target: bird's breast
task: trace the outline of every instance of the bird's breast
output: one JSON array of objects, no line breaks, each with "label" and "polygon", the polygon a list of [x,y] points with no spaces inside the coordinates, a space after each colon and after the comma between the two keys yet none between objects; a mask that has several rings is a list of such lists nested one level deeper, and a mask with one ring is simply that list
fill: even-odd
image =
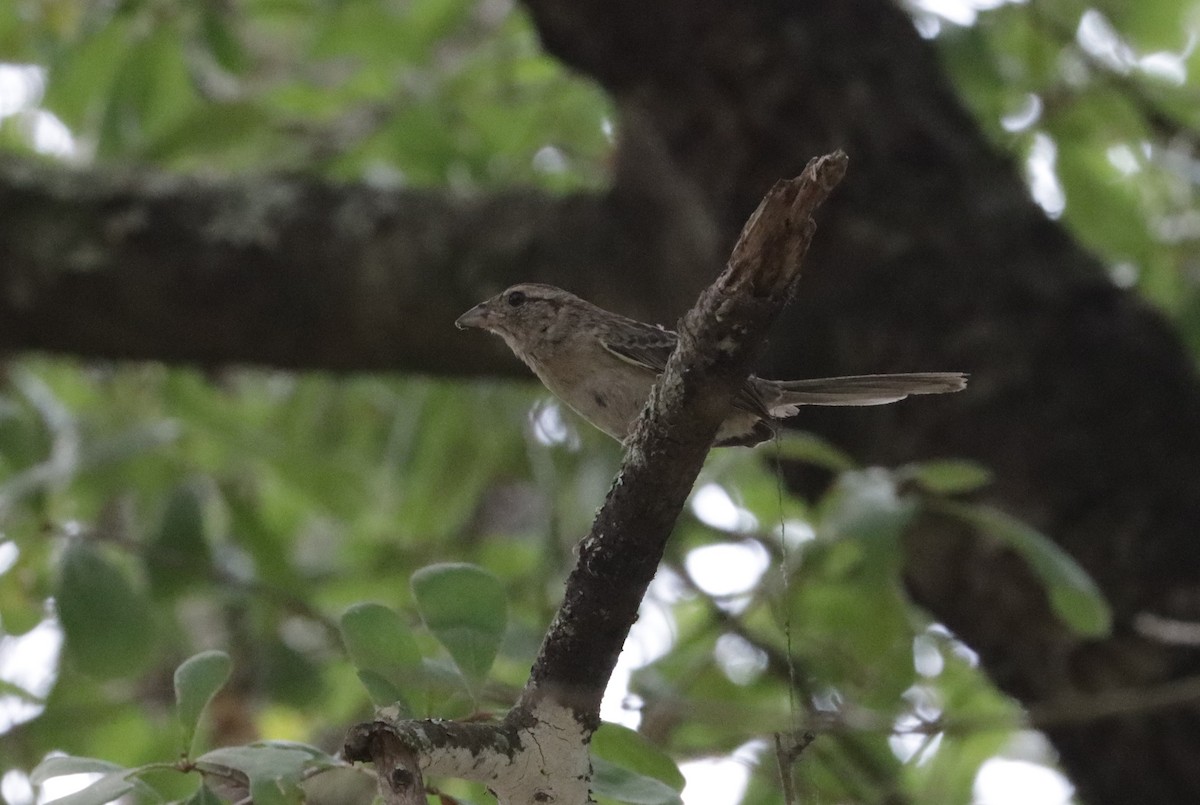
[{"label": "bird's breast", "polygon": [[530,362],[531,367],[550,391],[563,402],[596,427],[618,440],[624,440],[636,418],[643,408],[655,378],[653,374],[624,363],[605,354],[591,360]]}]

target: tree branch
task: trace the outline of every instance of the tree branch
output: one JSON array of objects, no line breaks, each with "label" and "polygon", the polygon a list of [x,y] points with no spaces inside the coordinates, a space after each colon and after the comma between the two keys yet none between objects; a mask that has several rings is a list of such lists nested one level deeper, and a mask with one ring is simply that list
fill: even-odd
[{"label": "tree branch", "polygon": [[[657,268],[684,273],[711,262],[711,242],[679,235],[678,226],[695,231],[694,210],[675,211],[670,199],[627,184],[610,192],[554,196],[534,190],[515,190],[471,199],[436,190],[383,190],[360,185],[336,185],[313,178],[271,177],[215,182],[145,171],[78,170],[14,157],[0,160],[0,350],[41,350],[108,359],[146,359],[214,365],[234,363],[331,370],[395,370],[455,374],[515,371],[518,365],[507,351],[489,341],[472,350],[445,347],[448,323],[469,304],[516,281],[542,279],[565,285],[601,303],[622,307],[613,289],[654,300]],[[650,226],[664,231],[649,238]]]},{"label": "tree branch", "polygon": [[680,325],[680,344],[632,434],[621,471],[587,538],[581,543],[579,563],[568,581],[565,601],[546,638],[521,701],[528,703],[540,696],[549,685],[558,689],[554,696],[577,703],[575,708],[590,719],[598,718],[599,700],[646,588],[655,573],[668,536],[737,388],[743,383],[773,321],[789,299],[814,227],[810,214],[837,183],[845,169],[845,156],[841,152],[811,163],[799,179],[775,185],[749,220],[722,276],[708,288]]},{"label": "tree branch", "polygon": [[[563,603],[548,631],[518,703],[495,730],[498,737],[481,745],[474,731],[470,743],[441,749],[465,760],[455,767],[479,779],[479,768],[501,803],[586,803],[590,776],[587,742],[599,725],[599,705],[609,678],[677,518],[737,390],[744,383],[774,321],[790,299],[815,227],[811,215],[843,177],[848,159],[840,151],[812,161],[799,178],[775,184],[746,224],[725,270],[681,322],[679,342],[628,441],[621,469],[590,531],[580,544],[578,563],[567,582]],[[348,759],[376,761],[381,792],[397,795],[393,780],[397,744],[416,754],[422,769],[435,766],[421,721],[420,739],[413,739],[414,722],[383,720],[353,728],[345,750]],[[402,765],[402,790],[409,791],[412,774]]]}]

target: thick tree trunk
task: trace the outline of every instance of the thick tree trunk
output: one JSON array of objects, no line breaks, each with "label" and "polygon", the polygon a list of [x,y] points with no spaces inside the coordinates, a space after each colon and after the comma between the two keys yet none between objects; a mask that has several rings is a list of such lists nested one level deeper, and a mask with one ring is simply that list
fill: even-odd
[{"label": "thick tree trunk", "polygon": [[[1192,532],[1200,518],[1200,389],[1191,360],[1158,314],[1108,282],[1101,267],[1031,202],[1014,166],[990,147],[949,90],[932,53],[900,11],[884,0],[662,0],[526,0],[550,51],[606,86],[630,124],[612,193],[555,200],[529,193],[463,204],[431,194],[392,196],[362,189],[266,182],[253,188],[71,177],[19,163],[0,166],[0,347],[209,362],[248,361],[298,367],[470,372],[497,366],[490,342],[472,356],[438,347],[454,314],[510,279],[548,279],[627,313],[670,322],[714,275],[741,222],[773,181],[797,174],[812,155],[843,147],[852,159],[847,179],[825,210],[796,303],[777,330],[769,373],[784,376],[926,369],[971,371],[967,394],[871,410],[807,412],[799,424],[823,433],[866,460],[892,462],[932,456],[970,456],[996,470],[989,500],[1051,534],[1095,576],[1114,605],[1117,632],[1108,640],[1084,642],[1054,621],[1039,586],[1019,561],[976,536],[933,522],[912,537],[908,579],[915,598],[979,651],[990,675],[1025,704],[1163,684],[1198,672],[1200,653],[1137,632],[1146,615],[1200,622],[1200,547]],[[1048,731],[1083,798],[1090,803],[1200,802],[1200,713],[1194,703],[1155,709],[1090,721],[1059,720]]]},{"label": "thick tree trunk", "polygon": [[[852,169],[815,244],[801,294],[774,346],[772,373],[787,377],[846,372],[957,368],[973,373],[973,388],[963,397],[863,411],[814,410],[800,421],[870,461],[893,462],[928,456],[970,456],[997,470],[991,500],[1049,532],[1093,573],[1116,609],[1116,634],[1105,641],[1081,641],[1054,620],[1038,585],[1020,562],[974,535],[933,523],[912,538],[908,578],[915,597],[980,651],[992,678],[1026,704],[1149,686],[1196,673],[1198,652],[1157,642],[1134,631],[1147,614],[1196,622],[1200,499],[1200,391],[1190,358],[1159,316],[1106,280],[1102,267],[1035,207],[1011,163],[995,154],[948,90],[930,49],[896,7],[874,0],[744,4],[725,0],[658,5],[650,15],[640,3],[573,3],[569,11],[550,0],[529,0],[551,51],[601,80],[627,108],[634,107],[664,139],[676,166],[695,184],[724,234],[773,176],[787,175],[810,154],[843,146],[852,156]],[[1200,800],[1200,720],[1195,705],[1160,706],[1149,713],[1054,725],[1048,732],[1084,799],[1092,803],[1174,803]]]}]

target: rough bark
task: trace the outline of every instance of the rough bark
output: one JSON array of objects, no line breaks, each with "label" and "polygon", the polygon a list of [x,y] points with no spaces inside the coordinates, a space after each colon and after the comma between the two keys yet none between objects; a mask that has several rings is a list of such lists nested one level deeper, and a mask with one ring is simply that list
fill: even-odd
[{"label": "rough bark", "polygon": [[610,191],[558,197],[528,188],[472,199],[437,190],[385,191],[359,185],[335,185],[315,178],[273,177],[219,181],[99,168],[82,172],[0,155],[0,350],[38,350],[105,359],[145,359],[213,365],[234,363],[340,371],[400,370],[446,374],[517,371],[519,365],[499,342],[458,337],[451,324],[463,309],[517,281],[550,280],[601,304],[629,309],[629,298],[646,300],[638,312],[649,317],[660,298],[653,285],[669,275],[714,276],[721,260],[700,219],[653,162],[665,162],[649,144],[627,148],[628,178]]},{"label": "rough bark", "polygon": [[526,270],[550,277],[558,270],[598,273],[602,263],[617,259],[626,241],[613,197],[599,194],[557,199],[535,191],[518,191],[481,199],[464,199],[433,191],[389,192],[297,178],[268,178],[222,183],[150,174],[117,174],[101,170],[75,173],[9,158],[0,166],[0,348],[46,350],[100,358],[161,360],[204,364],[253,363],[305,369],[358,370],[407,369],[424,372],[480,372],[495,363],[500,351],[447,349],[454,317],[488,290],[528,276]]},{"label": "rough bark", "polygon": [[[1106,281],[1102,267],[1031,203],[1014,166],[990,147],[948,89],[932,51],[897,8],[882,0],[676,0],[651,4],[624,0],[527,1],[549,50],[604,84],[635,129],[611,194],[552,200],[529,193],[479,201],[270,180],[240,187],[151,178],[104,181],[8,161],[0,175],[0,345],[100,356],[267,363],[295,367],[463,372],[509,367],[489,340],[446,352],[442,333],[459,310],[515,278],[550,280],[623,312],[668,322],[707,280],[752,204],[776,178],[794,174],[809,156],[842,146],[856,167],[828,210],[808,265],[801,299],[778,330],[767,374],[791,376],[936,368],[970,370],[973,389],[955,398],[849,412],[812,410],[800,420],[868,461],[894,462],[936,455],[973,457],[996,470],[989,500],[1051,534],[1095,575],[1114,605],[1117,632],[1109,640],[1082,642],[1054,621],[1038,585],[1018,560],[975,536],[933,523],[912,536],[908,579],[915,598],[981,652],[987,670],[1003,688],[1027,703],[1141,688],[1196,674],[1200,652],[1143,635],[1134,626],[1144,614],[1199,621],[1200,541],[1200,390],[1190,358],[1159,315]],[[1196,706],[1173,705],[1048,730],[1083,798],[1090,803],[1174,803],[1200,800],[1200,721]],[[796,471],[798,488],[819,482]]]}]

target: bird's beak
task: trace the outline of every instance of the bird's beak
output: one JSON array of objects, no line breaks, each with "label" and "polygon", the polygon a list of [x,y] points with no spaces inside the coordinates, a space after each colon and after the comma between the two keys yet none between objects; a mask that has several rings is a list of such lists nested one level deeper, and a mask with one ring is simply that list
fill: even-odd
[{"label": "bird's beak", "polygon": [[489,310],[486,303],[480,303],[467,311],[463,314],[455,321],[455,325],[458,329],[479,328],[485,328],[489,317]]}]

